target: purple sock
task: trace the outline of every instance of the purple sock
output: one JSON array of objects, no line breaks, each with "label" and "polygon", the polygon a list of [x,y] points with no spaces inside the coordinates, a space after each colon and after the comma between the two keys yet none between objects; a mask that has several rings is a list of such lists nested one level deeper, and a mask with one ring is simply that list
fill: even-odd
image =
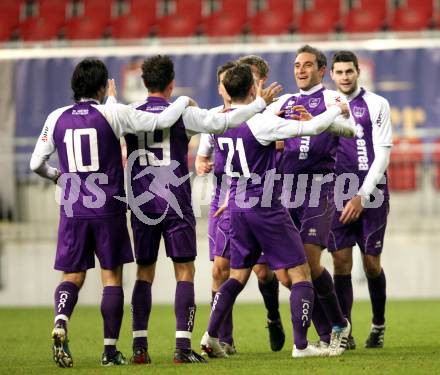
[{"label": "purple sock", "polygon": [[68,281],[62,281],[58,286],[55,291],[54,296],[54,319],[55,325],[61,325],[67,332],[67,322],[70,318],[72,314],[78,299],[79,288],[73,283]]},{"label": "purple sock", "polygon": [[374,278],[367,278],[368,282],[368,286],[372,307],[373,317],[372,322],[376,325],[385,325],[385,315],[386,293],[386,281],[385,274],[382,268],[380,275]]},{"label": "purple sock", "polygon": [[314,291],[312,283],[307,281],[296,282],[292,287],[290,297],[291,319],[292,319],[294,342],[296,348],[301,349],[306,348],[308,344],[307,337],[307,332],[310,324],[313,311],[314,297]]},{"label": "purple sock", "polygon": [[313,310],[312,319],[313,323],[321,341],[328,343],[330,343],[330,339],[332,328],[330,323],[322,307],[319,299],[317,294],[315,293]]},{"label": "purple sock", "polygon": [[264,303],[266,307],[267,311],[267,318],[272,321],[280,319],[279,306],[279,284],[278,280],[274,274],[272,279],[269,283],[264,283],[258,282],[258,286],[261,294],[263,297]]},{"label": "purple sock", "polygon": [[219,329],[219,340],[222,342],[228,343],[229,345],[233,345],[233,308],[231,308],[231,310],[227,312],[223,321]]},{"label": "purple sock", "polygon": [[219,329],[225,318],[227,313],[231,312],[234,303],[239,293],[243,290],[244,286],[237,279],[229,278],[221,287],[214,299],[210,317],[208,325],[208,334],[212,337],[219,338]]},{"label": "purple sock", "polygon": [[104,323],[104,353],[111,357],[115,355],[116,351],[116,343],[119,337],[119,334],[122,322],[123,314],[124,294],[121,286],[106,286],[103,290],[101,305],[101,312]]},{"label": "purple sock", "polygon": [[176,332],[176,349],[191,349],[191,338],[194,325],[195,315],[196,309],[194,291],[194,284],[191,282],[183,281],[179,281],[176,286],[175,301]]},{"label": "purple sock", "polygon": [[335,291],[334,287],[333,280],[329,272],[324,268],[324,269],[320,276],[313,281],[315,291],[318,296],[321,305],[331,325],[334,326],[344,327],[347,325],[346,320],[341,310]]},{"label": "purple sock", "polygon": [[339,302],[342,312],[347,319],[351,322],[351,314],[353,302],[353,291],[351,274],[347,275],[334,275],[334,283],[335,289]]},{"label": "purple sock", "polygon": [[132,317],[133,344],[133,348],[148,348],[148,325],[152,304],[151,287],[151,283],[140,280],[136,280],[133,290],[131,303]]}]

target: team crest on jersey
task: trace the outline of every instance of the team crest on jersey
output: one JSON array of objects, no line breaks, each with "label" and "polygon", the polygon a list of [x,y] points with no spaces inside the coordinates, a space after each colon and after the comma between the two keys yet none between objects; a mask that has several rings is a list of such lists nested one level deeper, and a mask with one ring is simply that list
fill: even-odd
[{"label": "team crest on jersey", "polygon": [[363,138],[364,136],[364,130],[362,125],[360,124],[356,124],[355,129],[356,127],[356,137],[359,138]]},{"label": "team crest on jersey", "polygon": [[353,111],[353,115],[358,118],[359,118],[363,117],[365,113],[365,109],[364,107],[360,107],[354,106]]},{"label": "team crest on jersey", "polygon": [[319,103],[320,105],[321,99],[322,98],[313,98],[309,99],[309,106],[310,108],[314,108],[318,107]]}]

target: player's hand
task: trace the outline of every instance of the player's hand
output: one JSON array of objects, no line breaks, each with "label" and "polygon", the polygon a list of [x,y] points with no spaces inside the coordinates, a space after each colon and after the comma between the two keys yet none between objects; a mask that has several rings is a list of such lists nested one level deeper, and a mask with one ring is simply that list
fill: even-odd
[{"label": "player's hand", "polygon": [[198,107],[198,104],[193,98],[189,97],[188,96],[189,100],[188,106]]},{"label": "player's hand", "polygon": [[308,121],[312,119],[313,119],[313,117],[307,110],[304,106],[300,105],[296,105],[292,107],[292,110],[299,113],[299,115],[295,114],[293,114],[291,118],[296,120],[303,121]]},{"label": "player's hand", "polygon": [[196,156],[195,165],[196,173],[198,176],[202,176],[208,173],[212,170],[214,164],[210,161],[210,158],[205,156],[198,155]]},{"label": "player's hand", "polygon": [[354,221],[358,220],[364,208],[363,209],[362,202],[362,197],[359,195],[355,195],[345,206],[342,212],[340,219],[339,219],[343,224],[347,224]]},{"label": "player's hand", "polygon": [[283,152],[284,148],[284,141],[276,141],[275,144],[276,151],[281,152]]},{"label": "player's hand", "polygon": [[265,89],[263,89],[263,80],[260,80],[258,84],[257,91],[257,96],[261,96],[265,101],[267,105],[271,104],[274,100],[274,99],[283,89],[283,87],[276,82],[275,82],[271,84]]},{"label": "player's hand", "polygon": [[216,217],[217,217],[221,216],[223,212],[227,209],[228,205],[227,207],[227,202],[226,200],[226,204],[224,204],[217,209],[213,216]]},{"label": "player's hand", "polygon": [[114,79],[108,79],[107,94],[107,96],[112,96],[116,98],[117,97],[117,93],[115,81]]},{"label": "player's hand", "polygon": [[335,105],[341,108],[341,115],[346,118],[350,118],[350,111],[349,107],[347,103],[336,103],[333,105]]}]

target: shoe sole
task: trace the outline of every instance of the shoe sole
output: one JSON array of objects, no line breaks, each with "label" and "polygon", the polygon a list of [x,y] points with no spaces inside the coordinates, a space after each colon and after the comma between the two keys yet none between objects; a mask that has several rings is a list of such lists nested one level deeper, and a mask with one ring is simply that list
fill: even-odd
[{"label": "shoe sole", "polygon": [[54,361],[58,366],[62,368],[66,368],[73,367],[73,361],[71,357],[64,350],[63,345],[65,341],[65,335],[57,332],[53,332],[52,334],[53,346],[53,357]]}]

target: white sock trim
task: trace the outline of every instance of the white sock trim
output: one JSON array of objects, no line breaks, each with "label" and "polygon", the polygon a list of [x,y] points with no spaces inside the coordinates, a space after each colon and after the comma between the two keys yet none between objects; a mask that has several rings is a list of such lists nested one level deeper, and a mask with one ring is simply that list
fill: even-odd
[{"label": "white sock trim", "polygon": [[192,337],[192,332],[186,331],[176,331],[176,338],[180,338],[191,339]]},{"label": "white sock trim", "polygon": [[133,333],[133,338],[148,337],[148,330],[137,330],[139,331],[135,331],[131,332]]},{"label": "white sock trim", "polygon": [[67,322],[69,321],[69,319],[66,315],[62,314],[58,314],[60,315],[55,316],[54,323],[55,323],[59,320],[63,320]]},{"label": "white sock trim", "polygon": [[104,338],[104,345],[116,345],[118,339]]}]

